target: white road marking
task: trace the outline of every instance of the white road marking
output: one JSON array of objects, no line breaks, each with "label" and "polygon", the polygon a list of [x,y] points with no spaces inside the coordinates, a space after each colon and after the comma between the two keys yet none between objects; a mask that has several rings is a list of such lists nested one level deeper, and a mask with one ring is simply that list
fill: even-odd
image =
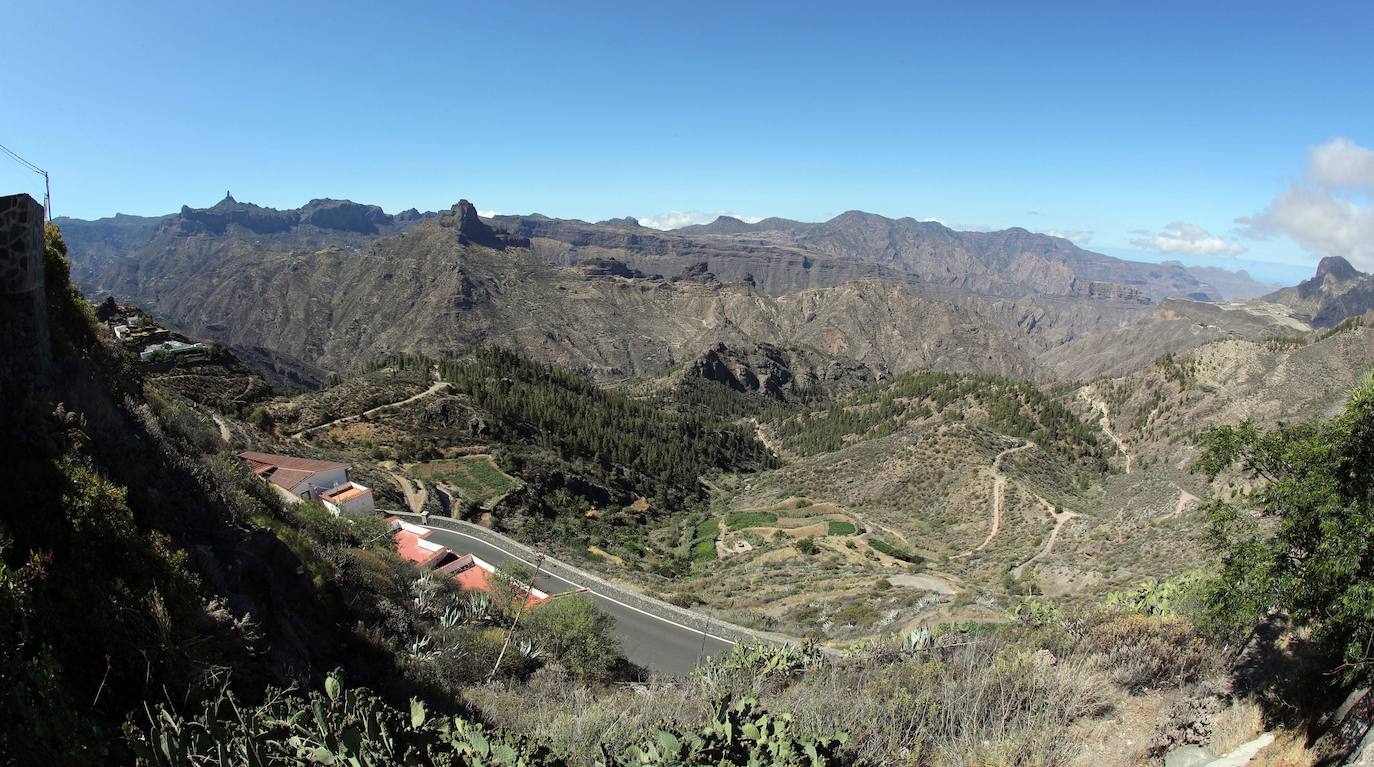
[{"label": "white road marking", "polygon": [[[549,577],[554,578],[574,587],[596,595],[601,598],[665,623],[736,647],[738,642],[703,631],[677,622],[626,603],[604,593],[596,591],[588,587],[583,587],[567,579],[548,571],[544,573]],[[446,528],[426,527],[426,529],[449,533],[468,538],[493,548],[530,567],[535,565],[497,545],[476,536],[459,531]]]}]

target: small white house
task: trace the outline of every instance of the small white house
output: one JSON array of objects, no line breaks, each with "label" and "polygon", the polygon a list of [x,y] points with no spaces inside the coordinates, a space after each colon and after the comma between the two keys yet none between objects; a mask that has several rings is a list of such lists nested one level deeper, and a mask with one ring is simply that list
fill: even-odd
[{"label": "small white house", "polygon": [[160,352],[175,354],[185,353],[208,349],[207,345],[203,343],[189,343],[173,340],[168,341],[146,347],[140,354],[140,360],[146,361]]},{"label": "small white house", "polygon": [[342,513],[353,514],[364,514],[375,510],[375,504],[373,494],[371,489],[355,482],[350,481],[324,492],[320,493],[319,498],[327,508],[337,516]]},{"label": "small white house", "polygon": [[331,490],[348,483],[348,466],[341,463],[246,451],[238,455],[254,474],[299,500],[312,500],[318,498],[320,493]]}]

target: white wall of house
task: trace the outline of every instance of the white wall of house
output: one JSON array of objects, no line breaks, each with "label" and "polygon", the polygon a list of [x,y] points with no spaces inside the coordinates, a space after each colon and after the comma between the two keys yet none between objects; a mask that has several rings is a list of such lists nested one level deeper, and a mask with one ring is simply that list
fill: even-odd
[{"label": "white wall of house", "polygon": [[375,510],[375,503],[372,491],[364,486],[349,482],[350,486],[366,490],[364,494],[343,503],[337,503],[322,499],[325,506],[336,515],[343,513],[350,514],[365,514]]},{"label": "white wall of house", "polygon": [[292,493],[302,498],[309,500],[317,499],[320,492],[326,491],[343,484],[347,483],[347,466],[332,470],[318,472],[291,489]]}]

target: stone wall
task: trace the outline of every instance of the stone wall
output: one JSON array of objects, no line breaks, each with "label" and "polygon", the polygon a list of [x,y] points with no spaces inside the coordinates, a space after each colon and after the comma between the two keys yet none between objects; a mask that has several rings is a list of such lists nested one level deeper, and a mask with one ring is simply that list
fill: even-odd
[{"label": "stone wall", "polygon": [[9,402],[26,400],[48,375],[51,364],[51,349],[49,337],[44,274],[44,208],[28,194],[0,196],[0,399]]}]

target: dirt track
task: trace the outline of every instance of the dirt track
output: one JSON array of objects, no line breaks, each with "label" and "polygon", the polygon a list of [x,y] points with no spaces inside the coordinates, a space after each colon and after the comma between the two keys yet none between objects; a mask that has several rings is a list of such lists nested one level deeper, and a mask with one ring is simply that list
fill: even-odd
[{"label": "dirt track", "polygon": [[1030,448],[1035,446],[1034,442],[1028,440],[1025,444],[1004,450],[997,455],[992,463],[993,491],[992,519],[990,530],[985,540],[972,550],[958,555],[954,558],[964,558],[970,556],[977,551],[983,550],[989,545],[1000,530],[1001,515],[1005,500],[1005,487],[1008,478],[999,470],[1004,458],[1011,453]]},{"label": "dirt track", "polygon": [[357,414],[341,417],[328,422],[304,429],[290,436],[292,440],[302,440],[307,434],[328,428],[341,423],[353,422],[382,411],[408,404],[442,391],[448,390],[450,386],[449,382],[441,381],[433,384],[425,391],[402,400],[378,406]]}]

